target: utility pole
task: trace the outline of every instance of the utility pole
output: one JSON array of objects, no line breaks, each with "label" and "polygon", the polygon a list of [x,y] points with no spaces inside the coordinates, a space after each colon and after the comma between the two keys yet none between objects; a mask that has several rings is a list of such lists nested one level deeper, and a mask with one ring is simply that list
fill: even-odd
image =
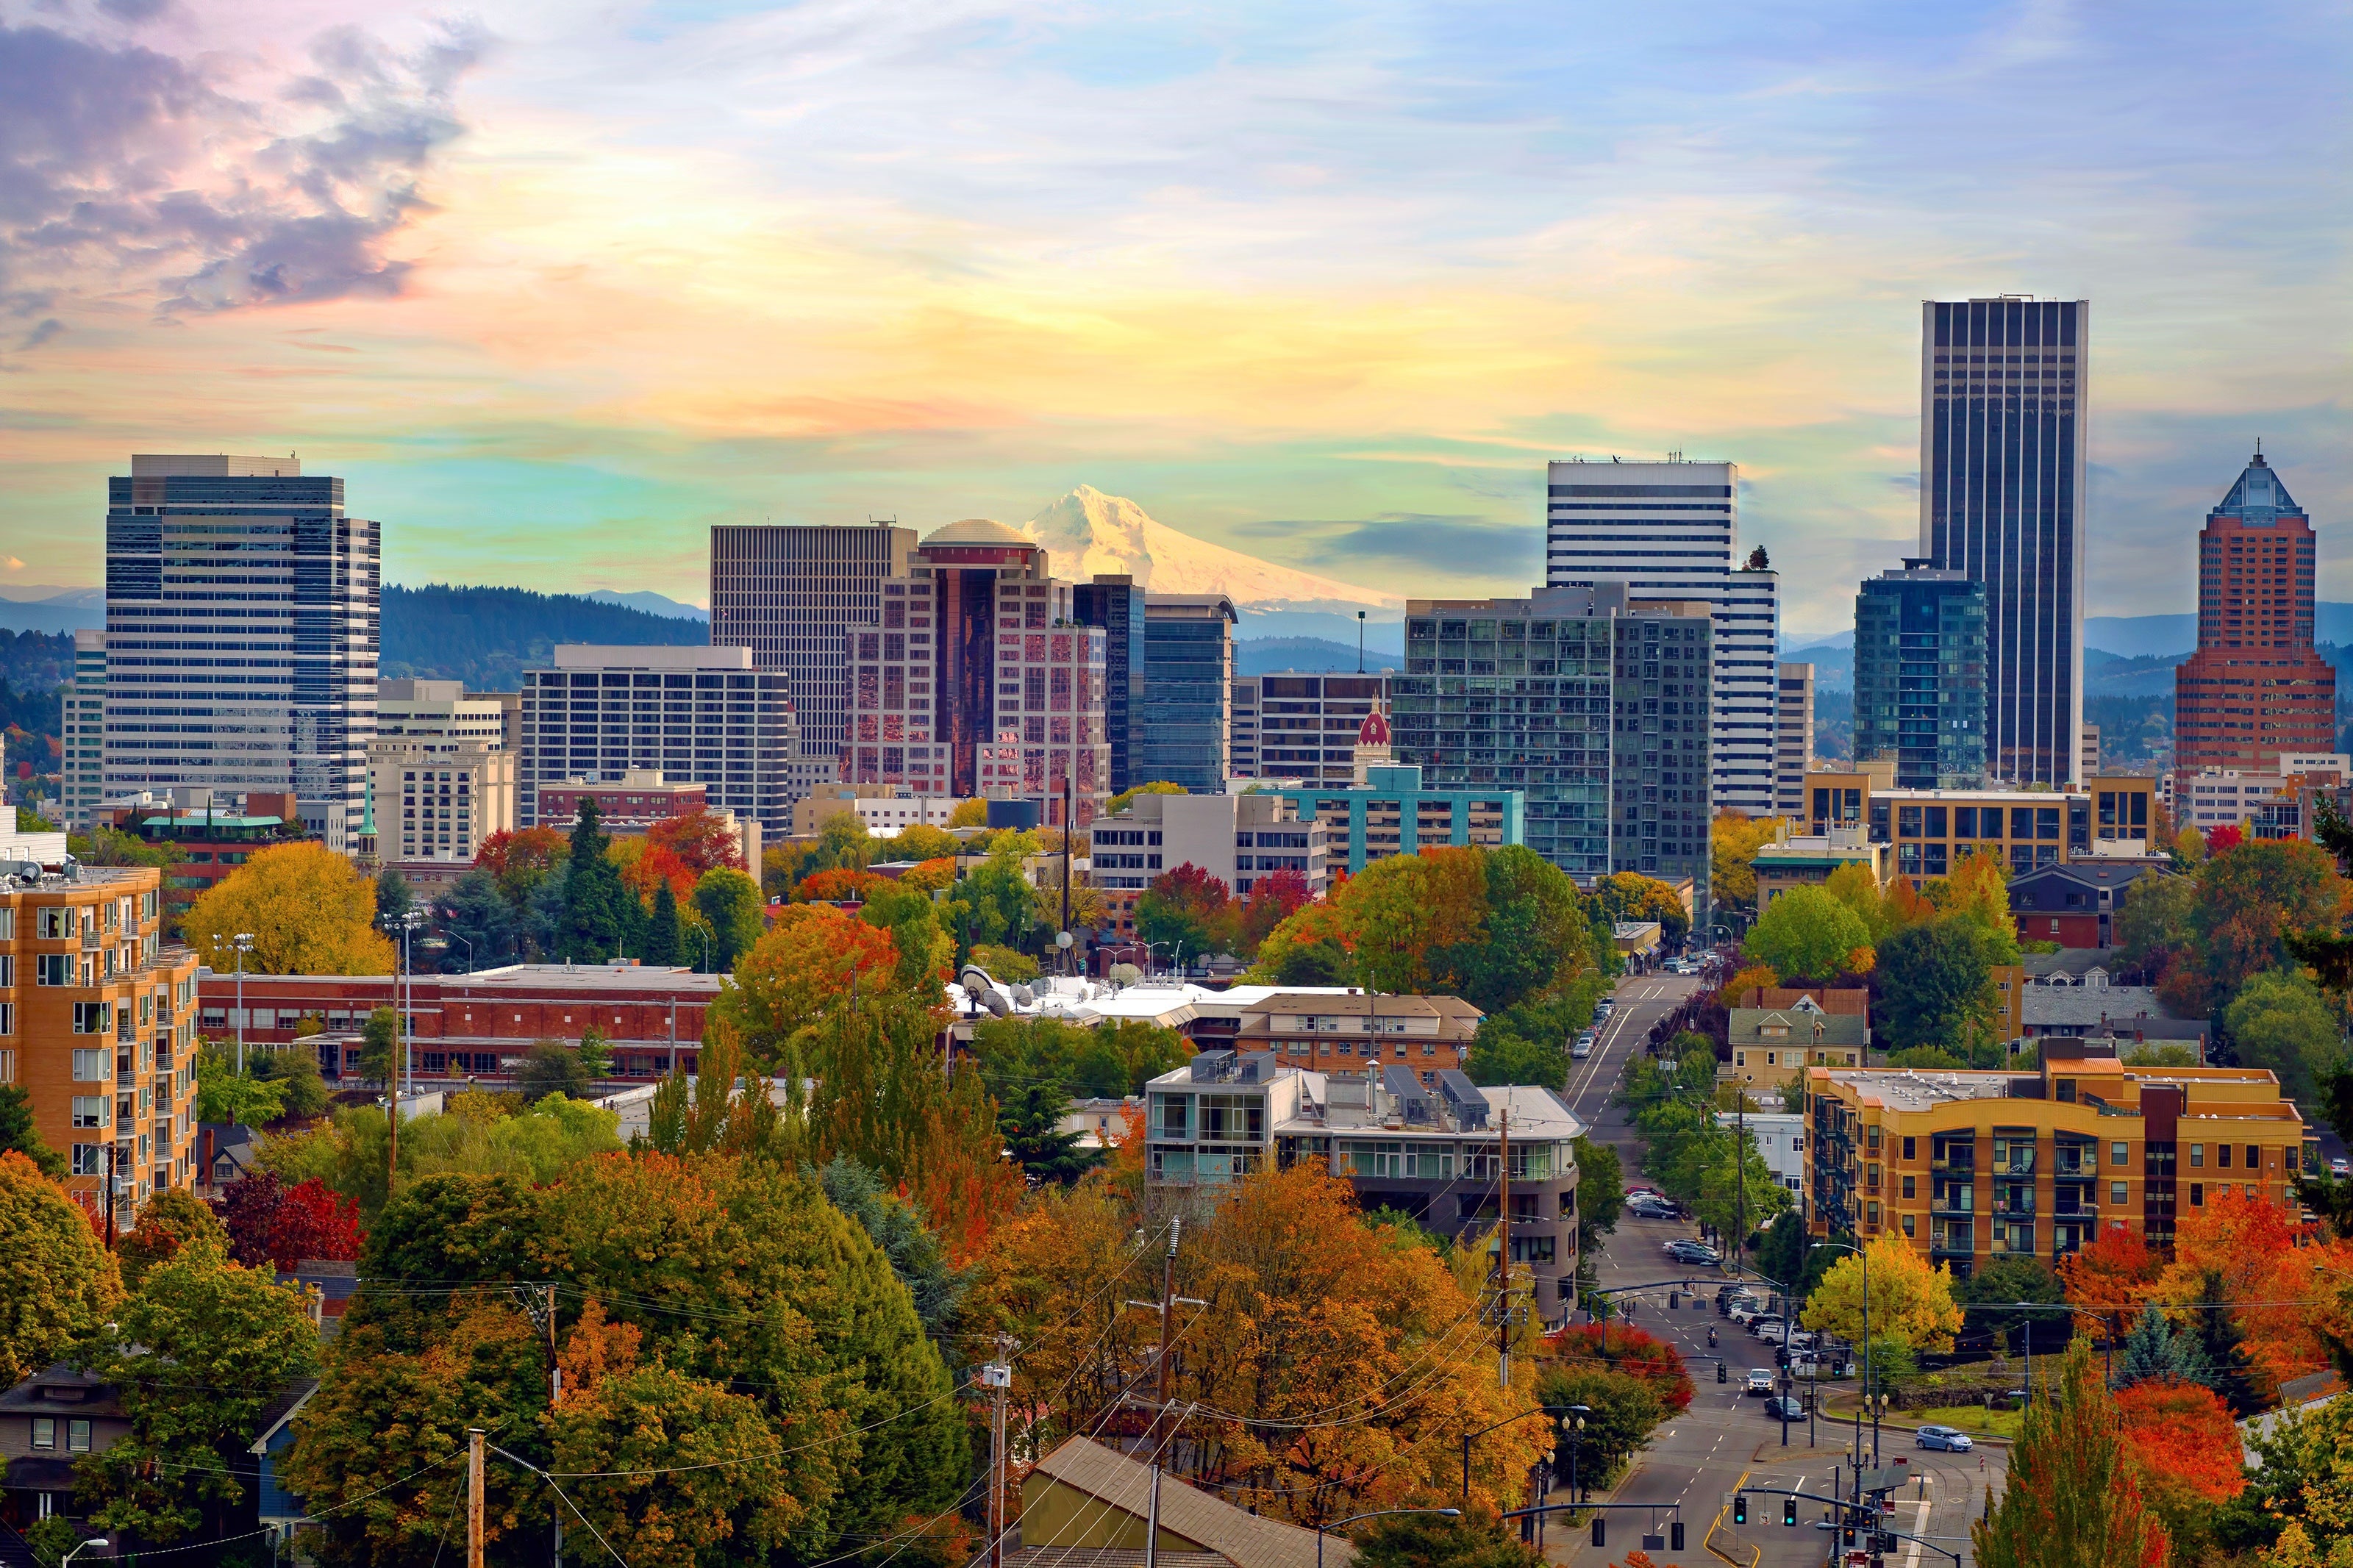
[{"label": "utility pole", "polygon": [[1508,1108],[1499,1111],[1499,1182],[1498,1321],[1499,1387],[1508,1392],[1511,1380],[1510,1328],[1511,1215],[1509,1184]]},{"label": "utility pole", "polygon": [[[544,1285],[544,1321],[550,1379],[550,1414],[552,1421],[562,1394],[561,1366],[557,1357],[556,1331],[556,1285],[551,1281]],[[561,1568],[563,1543],[562,1500],[560,1495],[551,1500],[553,1558],[554,1568]]]},{"label": "utility pole", "polygon": [[[1060,931],[1065,938],[1071,934],[1071,882],[1074,826],[1072,779],[1070,770],[1066,767],[1063,781],[1063,841],[1061,861],[1061,904]],[[1075,954],[1071,947],[1064,947],[1061,951],[1066,973],[1070,959]]]},{"label": "utility pole", "polygon": [[484,1449],[486,1431],[475,1426],[468,1431],[468,1545],[467,1568],[484,1568]]},{"label": "utility pole", "polygon": [[1163,1291],[1159,1308],[1161,1323],[1155,1373],[1155,1397],[1153,1417],[1146,1430],[1146,1450],[1151,1468],[1145,1568],[1156,1568],[1156,1544],[1162,1471],[1160,1427],[1169,1405],[1174,1320],[1174,1264],[1181,1231],[1181,1215],[1172,1218],[1168,1245],[1164,1255]]},{"label": "utility pole", "polygon": [[1010,1382],[1009,1358],[1014,1344],[1010,1336],[1001,1332],[995,1337],[998,1361],[984,1369],[984,1381],[994,1389],[988,1486],[989,1568],[1003,1568],[1003,1539],[1007,1531],[1005,1484],[1007,1406]]}]

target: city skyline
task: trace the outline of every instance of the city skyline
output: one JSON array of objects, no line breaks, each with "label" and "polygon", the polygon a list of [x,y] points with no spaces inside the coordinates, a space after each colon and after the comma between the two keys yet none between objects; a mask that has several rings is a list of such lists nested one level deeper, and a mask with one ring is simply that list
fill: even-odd
[{"label": "city skyline", "polygon": [[[1684,453],[1741,465],[1746,540],[1831,568],[1787,595],[1785,647],[1840,630],[1850,586],[1909,553],[1916,486],[1918,302],[2020,291],[2100,301],[2102,383],[2090,429],[2087,615],[2182,612],[2211,476],[2263,438],[2320,523],[2322,598],[2353,597],[2353,568],[2329,538],[2353,486],[2344,403],[2343,126],[2327,110],[2348,49],[2344,17],[2293,5],[2254,20],[2163,9],[2124,22],[1987,6],[1924,17],[1736,16],[1479,24],[1398,11],[1352,28],[1250,10],[1152,19],[1013,8],[899,15],[643,5],[584,18],[509,0],[454,34],[403,6],[226,5],[0,11],[0,65],[42,124],[27,209],[0,235],[0,470],[9,480],[0,583],[94,583],[100,545],[79,522],[90,477],[121,450],[299,451],[364,489],[386,527],[386,577],[700,594],[711,523],[1018,521],[1082,482],[1133,498],[1170,527],[1309,572],[1347,560],[1357,580],[1387,591],[1521,592],[1541,580],[1544,461]],[[2203,91],[2214,74],[2262,71],[2260,104]],[[1970,165],[1943,157],[1955,116],[1978,128]]]}]

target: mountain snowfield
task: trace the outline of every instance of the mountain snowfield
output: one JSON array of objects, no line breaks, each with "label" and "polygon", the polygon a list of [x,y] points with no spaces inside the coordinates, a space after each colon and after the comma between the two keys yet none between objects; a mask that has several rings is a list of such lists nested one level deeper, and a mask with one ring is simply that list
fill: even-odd
[{"label": "mountain snowfield", "polygon": [[1126,574],[1155,592],[1175,594],[1225,593],[1240,605],[1279,605],[1292,609],[1401,610],[1403,598],[1282,566],[1191,537],[1154,520],[1137,503],[1083,484],[1039,512],[1023,529],[1048,550],[1054,576],[1081,583],[1098,574]]}]

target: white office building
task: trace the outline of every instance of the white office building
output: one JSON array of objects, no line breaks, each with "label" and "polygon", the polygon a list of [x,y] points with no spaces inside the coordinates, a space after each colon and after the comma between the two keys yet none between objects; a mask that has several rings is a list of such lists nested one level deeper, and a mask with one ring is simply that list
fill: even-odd
[{"label": "white office building", "polygon": [[104,773],[104,706],[106,688],[106,633],[84,628],[74,631],[74,674],[61,690],[61,784],[58,820],[74,831],[87,831],[92,814],[106,795]]},{"label": "white office building", "polygon": [[438,860],[471,865],[489,836],[517,827],[516,757],[506,746],[512,693],[468,696],[459,681],[404,679],[378,682],[378,734],[368,750],[380,855],[387,861]]},{"label": "white office building", "polygon": [[1778,667],[1778,711],[1774,814],[1799,822],[1805,816],[1805,775],[1814,769],[1815,698],[1815,667],[1812,663],[1781,663]]},{"label": "white office building", "polygon": [[174,786],[295,794],[304,826],[338,853],[355,847],[367,808],[367,748],[374,736],[380,610],[380,531],[377,523],[345,515],[342,479],[302,475],[297,459],[227,456],[134,455],[130,474],[109,479],[104,774],[108,795]]},{"label": "white office building", "polygon": [[1768,569],[1738,570],[1736,464],[1676,460],[1658,463],[1555,462],[1547,466],[1547,585],[1586,586],[1607,579],[1625,582],[1630,600],[1705,600],[1714,624],[1710,769],[1712,805],[1765,816],[1775,807],[1778,715],[1778,574]]},{"label": "white office building", "polygon": [[1802,1193],[1805,1163],[1806,1117],[1799,1112],[1750,1110],[1743,1118],[1728,1112],[1716,1112],[1718,1125],[1729,1131],[1743,1125],[1777,1183],[1790,1194]]}]

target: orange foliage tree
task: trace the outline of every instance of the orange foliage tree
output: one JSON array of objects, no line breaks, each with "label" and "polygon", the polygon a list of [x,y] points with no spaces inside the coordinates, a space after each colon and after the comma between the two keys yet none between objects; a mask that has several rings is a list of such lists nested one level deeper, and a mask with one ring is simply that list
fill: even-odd
[{"label": "orange foliage tree", "polygon": [[2121,1411],[2106,1388],[2089,1338],[2078,1337],[2071,1344],[2047,1394],[2029,1404],[2021,1433],[2012,1445],[2003,1495],[1982,1521],[1970,1526],[1972,1544],[1980,1568],[2043,1568],[2059,1562],[2079,1568],[2160,1568],[2168,1555],[2168,1536],[2141,1495],[2137,1467],[2125,1442]]},{"label": "orange foliage tree", "polygon": [[1600,1364],[1648,1383],[1664,1408],[1675,1415],[1685,1411],[1695,1391],[1679,1352],[1672,1345],[1640,1329],[1604,1322],[1572,1324],[1544,1337],[1549,1353],[1565,1362]]},{"label": "orange foliage tree", "polygon": [[2179,1216],[2173,1259],[2158,1280],[2154,1297],[2162,1303],[2187,1310],[2212,1300],[2229,1302],[2245,1338],[2244,1348],[2260,1394],[2268,1398],[2282,1383],[2325,1367],[2327,1359],[2316,1310],[2329,1304],[2316,1300],[2315,1267],[2322,1256],[2316,1231],[2275,1201],[2211,1190],[2205,1205],[2183,1207]]},{"label": "orange foliage tree", "polygon": [[828,905],[801,903],[782,910],[774,924],[736,963],[735,985],[727,992],[723,1005],[744,1034],[747,1051],[754,1059],[771,1066],[781,1063],[795,1035],[848,998],[854,985],[870,996],[881,994],[894,980],[898,955],[892,933]]},{"label": "orange foliage tree", "polygon": [[696,877],[717,868],[746,869],[738,832],[712,812],[704,810],[659,821],[650,826],[645,835],[650,846],[669,851]]},{"label": "orange foliage tree", "polygon": [[848,868],[831,868],[818,871],[802,879],[795,890],[795,899],[800,902],[861,902],[872,888],[886,879],[870,872]]},{"label": "orange foliage tree", "polygon": [[2226,1501],[2245,1489],[2242,1444],[2229,1406],[2211,1390],[2200,1384],[2159,1378],[2138,1382],[2116,1394],[2125,1440],[2139,1468],[2143,1490],[2162,1509],[2195,1499],[2210,1503]]},{"label": "orange foliage tree", "polygon": [[2075,1309],[2079,1328],[2097,1331],[2111,1342],[2122,1340],[2153,1296],[2162,1265],[2136,1233],[2119,1229],[2104,1232],[2094,1241],[2062,1260],[2057,1268],[2067,1301]]}]

